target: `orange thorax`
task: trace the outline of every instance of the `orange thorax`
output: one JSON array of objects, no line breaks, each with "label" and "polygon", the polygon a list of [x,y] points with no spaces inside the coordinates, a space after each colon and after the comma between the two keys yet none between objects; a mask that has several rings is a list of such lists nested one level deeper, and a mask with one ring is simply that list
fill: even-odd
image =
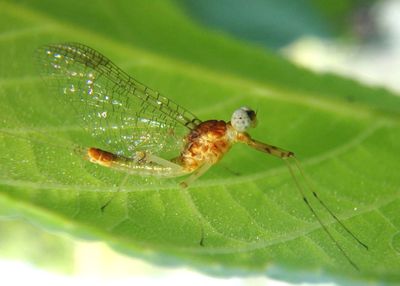
[{"label": "orange thorax", "polygon": [[230,139],[229,132],[232,127],[224,121],[211,120],[200,123],[195,129],[191,131],[185,139],[186,143],[181,155],[175,160],[188,171],[193,171],[205,163],[214,164],[220,160],[225,153],[229,150],[232,145],[232,140]]}]

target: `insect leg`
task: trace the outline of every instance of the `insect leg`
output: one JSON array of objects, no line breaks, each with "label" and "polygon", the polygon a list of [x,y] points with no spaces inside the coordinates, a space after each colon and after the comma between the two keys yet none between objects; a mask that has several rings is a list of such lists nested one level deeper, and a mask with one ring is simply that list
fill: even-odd
[{"label": "insect leg", "polygon": [[340,224],[347,233],[351,236],[363,247],[367,250],[369,249],[367,245],[361,241],[340,221],[337,217],[319,197],[317,193],[316,194],[315,189],[311,183],[311,182],[305,174],[300,164],[300,161],[295,157],[293,157],[295,164],[306,184],[308,188],[312,193],[313,195],[323,207],[334,219],[336,221]]},{"label": "insect leg", "polygon": [[246,138],[248,139],[242,142],[257,150],[266,153],[282,159],[285,158],[294,157],[294,153],[272,145],[261,142],[248,138]]},{"label": "insect leg", "polygon": [[127,160],[134,162],[138,165],[144,165],[148,166],[152,163],[155,163],[170,170],[170,176],[180,176],[186,174],[182,167],[176,164],[164,159],[154,155],[141,152],[137,152],[135,157],[131,159],[127,158],[123,158],[124,165],[122,165],[117,161],[122,159],[114,154],[99,149],[91,148],[92,149],[96,149],[91,151],[93,153],[100,153],[96,158],[92,158],[88,154],[90,162],[91,161],[107,167],[113,167],[116,163],[118,167],[124,166],[126,170],[127,172],[126,176],[123,179],[116,192],[105,204],[101,206],[101,210],[103,213],[105,209],[111,202],[120,191],[122,187],[125,183],[130,173],[128,167],[129,169],[129,164],[126,164]]},{"label": "insect leg", "polygon": [[181,188],[185,188],[189,186],[189,184],[196,180],[198,178],[206,172],[213,164],[207,163],[206,163],[202,165],[193,173],[186,179],[180,183]]},{"label": "insect leg", "polygon": [[177,176],[181,176],[187,174],[187,173],[182,166],[179,165],[170,161],[157,156],[152,154],[146,154],[146,159],[151,162],[158,164],[158,165],[166,167],[171,169],[171,174],[175,174],[176,175],[171,175],[172,177]]},{"label": "insect leg", "polygon": [[[281,148],[264,143],[254,140],[248,137],[245,137],[244,140],[240,140],[244,143],[255,149],[282,159],[285,162],[292,177],[295,182],[298,191],[308,208],[315,217],[325,232],[351,265],[357,270],[359,270],[358,266],[354,263],[338,242],[333,236],[312,206],[305,193],[304,189],[310,191],[313,195],[318,201],[339,224],[358,242],[365,248],[368,249],[368,247],[358,239],[344,225],[319,197],[313,189],[305,178],[304,173],[301,168],[300,165],[293,152],[282,149]],[[293,167],[291,163],[294,161],[296,167],[306,182],[306,186],[303,190],[303,188],[295,174]]]},{"label": "insect leg", "polygon": [[[328,229],[327,227],[320,217],[319,217],[307,198],[303,189],[294,173],[293,168],[287,158],[284,159],[284,160],[295,183],[299,192],[302,197],[303,201],[304,201],[311,212],[317,220],[326,233],[336,246],[344,256],[349,263],[357,270],[359,271],[358,267],[344,250]],[[342,225],[342,223],[339,224]]]},{"label": "insect leg", "polygon": [[101,212],[103,213],[105,209],[112,201],[115,197],[121,190],[123,186],[126,182],[129,176],[129,174],[126,174],[119,185],[117,190],[107,202],[100,207]]}]

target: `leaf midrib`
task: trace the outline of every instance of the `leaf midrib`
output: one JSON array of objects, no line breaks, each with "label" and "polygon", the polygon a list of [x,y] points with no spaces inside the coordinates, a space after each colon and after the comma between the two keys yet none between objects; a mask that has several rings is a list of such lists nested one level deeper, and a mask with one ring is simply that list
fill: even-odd
[{"label": "leaf midrib", "polygon": [[[327,150],[319,155],[302,160],[303,166],[312,166],[320,163],[324,161],[346,153],[354,147],[359,145],[375,133],[375,132],[384,127],[391,126],[387,122],[382,120],[374,123],[364,130],[357,134],[350,140],[342,145],[330,150]],[[217,187],[221,185],[231,185],[242,184],[269,176],[282,173],[286,171],[286,167],[283,165],[281,166],[272,168],[264,171],[238,177],[215,179],[204,181],[199,181],[195,183],[194,187],[199,188],[204,188]],[[40,183],[35,187],[35,182],[28,182],[36,189],[44,188],[49,189],[53,188],[60,189],[77,189],[85,191],[96,192],[102,188],[89,188],[85,186],[76,185],[67,187],[58,184],[46,186]],[[166,186],[144,186],[139,190],[134,191],[156,191],[174,188],[171,184]],[[0,129],[0,132],[4,134],[25,134],[18,129],[12,131],[8,130]],[[119,188],[108,187],[103,190],[105,191],[110,192]],[[30,131],[25,133],[27,135],[34,133],[31,130],[22,128],[22,130]],[[18,185],[18,180],[9,180],[10,183],[15,181]],[[70,126],[69,128],[78,129],[79,127]],[[47,129],[42,127],[41,130],[45,131]],[[29,137],[27,136],[26,140],[29,141]]]}]

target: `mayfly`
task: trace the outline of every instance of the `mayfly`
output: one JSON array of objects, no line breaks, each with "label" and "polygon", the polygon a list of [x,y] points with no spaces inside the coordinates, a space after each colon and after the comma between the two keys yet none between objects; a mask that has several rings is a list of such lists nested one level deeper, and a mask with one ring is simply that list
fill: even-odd
[{"label": "mayfly", "polygon": [[[64,43],[44,46],[38,49],[38,58],[47,82],[56,89],[56,93],[62,94],[72,108],[81,119],[86,127],[98,141],[100,146],[85,148],[85,157],[91,162],[106,167],[143,176],[172,177],[189,176],[180,183],[180,187],[187,187],[221,159],[235,143],[242,143],[261,152],[280,158],[285,162],[302,199],[328,236],[352,266],[358,268],[334,237],[317,214],[307,197],[308,191],[344,230],[364,248],[368,249],[335,215],[319,197],[305,176],[299,162],[293,152],[255,140],[246,132],[257,125],[256,112],[248,107],[242,107],[234,111],[230,121],[214,120],[202,121],[189,111],[129,76],[103,55],[91,48],[77,43]],[[298,175],[305,183],[301,185]]]}]

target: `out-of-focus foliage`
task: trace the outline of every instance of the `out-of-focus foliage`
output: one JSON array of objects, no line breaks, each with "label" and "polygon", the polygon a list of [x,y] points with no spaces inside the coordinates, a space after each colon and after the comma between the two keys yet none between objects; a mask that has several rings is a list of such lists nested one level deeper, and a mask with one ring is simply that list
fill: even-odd
[{"label": "out-of-focus foliage", "polygon": [[314,0],[300,0],[296,1],[286,0],[255,0],[251,1],[241,0],[222,0],[218,1],[208,0],[199,1],[193,0],[175,0],[195,19],[211,28],[228,33],[239,38],[272,48],[280,48],[292,42],[302,36],[315,36],[325,38],[345,38],[358,41],[372,36],[376,31],[370,15],[370,10],[377,1],[373,0],[359,0],[355,1],[349,0],[328,1]]}]

